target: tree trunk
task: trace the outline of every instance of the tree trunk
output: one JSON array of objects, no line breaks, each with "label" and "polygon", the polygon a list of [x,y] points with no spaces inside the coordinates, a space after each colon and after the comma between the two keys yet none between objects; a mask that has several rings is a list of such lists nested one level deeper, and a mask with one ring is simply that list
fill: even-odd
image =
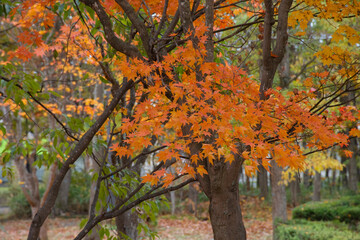
[{"label": "tree trunk", "polygon": [[175,215],[176,207],[176,198],[175,191],[171,191],[173,192],[170,192],[171,206],[171,215]]},{"label": "tree trunk", "polygon": [[287,210],[285,185],[280,183],[283,169],[280,167],[278,165],[275,161],[272,161],[271,172],[271,179],[272,207],[273,231],[273,239],[276,240],[277,238],[276,228],[278,224],[279,220],[283,222],[287,221]]},{"label": "tree trunk", "polygon": [[332,170],[332,176],[331,189],[330,187],[331,191],[331,194],[333,194],[335,190],[336,186],[336,171],[338,170]]},{"label": "tree trunk", "polygon": [[246,239],[246,233],[244,225],[242,221],[242,215],[239,202],[239,197],[238,190],[232,189],[222,189],[219,191],[214,191],[210,200],[210,205],[209,209],[211,222],[213,230],[215,240],[235,240],[239,239],[244,240]]},{"label": "tree trunk", "polygon": [[246,191],[249,192],[250,192],[251,188],[250,180],[249,176],[246,176]]},{"label": "tree trunk", "polygon": [[[342,183],[343,188],[344,188],[348,187],[348,183],[347,170],[347,166],[346,164],[340,172],[340,180],[339,178],[341,185]],[[341,156],[341,163],[344,164],[347,160],[344,156]]]},{"label": "tree trunk", "polygon": [[220,161],[208,166],[209,176],[208,181],[205,182],[203,178],[200,182],[201,186],[206,189],[205,193],[207,193],[210,200],[209,212],[215,240],[246,240],[246,231],[242,219],[242,215],[240,205],[238,181],[239,183],[239,172],[241,164],[233,162],[232,164],[226,163]]},{"label": "tree trunk", "polygon": [[266,199],[268,195],[268,175],[266,170],[261,164],[259,167],[259,173],[258,171],[259,179],[259,183],[260,193],[259,197],[261,198],[265,198]]},{"label": "tree trunk", "polygon": [[196,217],[197,215],[197,206],[198,202],[197,200],[198,196],[198,192],[196,188],[194,187],[195,183],[191,183],[193,184],[189,184],[189,191],[188,198],[190,202],[189,205],[189,212],[195,214]]},{"label": "tree trunk", "polygon": [[59,195],[56,201],[56,203],[54,209],[54,214],[57,215],[62,215],[67,211],[68,201],[69,192],[70,188],[71,178],[71,168],[67,174],[66,174],[62,183],[61,184],[59,191]]},{"label": "tree trunk", "polygon": [[310,177],[309,172],[307,169],[303,174],[303,179],[305,188],[306,188],[310,187],[311,183],[310,184],[311,175]]},{"label": "tree trunk", "polygon": [[[86,157],[86,161],[88,162],[89,169],[88,169],[90,174],[93,174],[99,172],[99,166],[95,161],[94,159],[90,157]],[[85,237],[84,239],[87,240],[100,240],[100,237],[99,232],[100,228],[98,225],[92,229],[91,233],[88,233]],[[90,213],[92,204],[94,200],[96,189],[96,181],[92,181],[90,191],[89,211],[89,215]]]},{"label": "tree trunk", "polygon": [[349,148],[353,153],[352,157],[349,160],[348,166],[347,167],[349,171],[349,178],[348,185],[350,190],[356,193],[358,189],[358,185],[357,166],[357,158],[356,160],[357,154],[357,142],[355,138],[354,138],[350,140]]},{"label": "tree trunk", "polygon": [[320,172],[316,172],[314,177],[313,192],[313,201],[320,201],[321,199],[321,174]]},{"label": "tree trunk", "polygon": [[299,176],[296,175],[295,180],[290,182],[290,188],[291,196],[292,206],[295,207],[299,204],[300,188],[299,180],[300,182]]},{"label": "tree trunk", "polygon": [[[127,239],[129,238],[135,240],[139,237],[137,235],[138,217],[136,212],[131,212],[131,209],[123,214],[115,218],[119,239]],[[126,237],[121,235],[123,234],[127,236]]]},{"label": "tree trunk", "polygon": [[[47,231],[48,233],[48,219],[46,219],[42,226],[40,230],[39,237],[39,239],[37,240],[46,240],[50,239],[48,237]],[[32,218],[34,217],[38,210],[40,205],[40,201],[39,200],[39,205],[35,206],[31,206]]]}]

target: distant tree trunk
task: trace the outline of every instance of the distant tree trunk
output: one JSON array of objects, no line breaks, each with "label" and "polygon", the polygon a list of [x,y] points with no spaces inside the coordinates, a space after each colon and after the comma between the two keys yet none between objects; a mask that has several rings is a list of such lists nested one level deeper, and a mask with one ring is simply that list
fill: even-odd
[{"label": "distant tree trunk", "polygon": [[[260,74],[260,99],[265,101],[268,97],[266,94],[267,90],[272,89],[274,77],[279,65],[283,59],[286,53],[286,48],[288,37],[287,31],[288,29],[288,16],[293,0],[283,0],[277,8],[277,25],[275,35],[273,31],[273,26],[275,22],[274,13],[275,6],[273,0],[264,0],[265,13],[264,20],[264,26],[262,50],[262,66]],[[282,176],[281,169],[274,160],[272,161],[271,176],[272,198],[273,228],[273,236],[275,240],[277,238],[276,233],[277,219],[285,221],[287,220],[286,194],[284,185],[279,185]],[[290,73],[285,68],[283,72],[284,75]],[[274,40],[274,35],[276,36]]]},{"label": "distant tree trunk", "polygon": [[296,175],[295,180],[290,182],[291,201],[293,207],[297,206],[299,204],[300,188],[300,183],[299,185],[300,180],[298,175]]},{"label": "distant tree trunk", "polygon": [[347,168],[347,164],[346,166],[345,164],[347,160],[348,159],[344,156],[341,156],[341,163],[345,165],[344,166],[340,173],[340,177],[339,181],[340,180],[343,187],[347,188],[348,186]]},{"label": "distant tree trunk", "polygon": [[248,176],[246,176],[246,191],[249,192],[250,192],[251,188],[250,181],[250,177]]},{"label": "distant tree trunk", "polygon": [[258,177],[259,181],[260,194],[259,197],[262,198],[267,198],[268,194],[268,173],[265,168],[261,165],[259,167]]},{"label": "distant tree trunk", "polygon": [[[20,178],[20,181],[24,183],[21,186],[22,191],[31,208],[32,218],[34,217],[41,205],[41,200],[39,190],[39,181],[36,174],[37,170],[33,165],[36,160],[36,152],[34,151],[33,153],[29,153],[25,156],[15,155],[14,162]],[[15,142],[19,142],[22,137],[23,131],[22,120],[19,114],[16,120],[16,124],[14,128],[16,129],[16,133],[12,135],[9,139]],[[41,225],[39,236],[39,240],[47,240],[48,238],[47,233],[48,225],[46,220],[42,226]],[[11,132],[13,122],[7,114],[4,116],[5,124],[6,128],[8,132]],[[50,175],[49,180],[53,179],[52,178],[52,171],[50,171]],[[37,139],[38,135],[34,137]],[[25,124],[25,125],[27,129],[27,124]],[[51,182],[48,183],[51,184]]]},{"label": "distant tree trunk", "polygon": [[131,209],[123,214],[115,218],[117,228],[119,235],[119,239],[128,239],[121,235],[124,234],[131,239],[136,240],[138,237],[137,231],[138,221],[139,220],[136,212],[131,212]]},{"label": "distant tree trunk", "polygon": [[[89,172],[91,175],[99,172],[99,166],[92,157],[86,157],[87,164]],[[84,239],[87,240],[99,240],[101,239],[99,233],[100,228],[98,225],[92,229],[91,233],[88,233],[85,237]],[[91,207],[94,200],[96,189],[96,181],[92,181],[90,189],[89,211],[89,215],[90,213]]]},{"label": "distant tree trunk", "polygon": [[[102,161],[106,156],[105,155],[105,149],[102,147],[99,148],[95,147],[93,148],[98,150],[94,150],[94,155],[97,159],[92,158],[94,157],[87,157],[85,161],[88,162],[84,165],[87,166],[90,174],[94,174],[99,172],[100,168],[100,163],[95,160]],[[94,99],[101,103],[105,102],[104,101],[104,88],[103,84],[96,83],[93,93],[94,97]],[[85,240],[100,240],[99,229],[100,231],[100,226],[98,225],[94,227],[90,234],[86,234]],[[91,207],[93,203],[95,197],[96,189],[97,185],[96,180],[91,182],[91,188],[90,193],[89,210],[89,214],[90,216]],[[96,140],[96,136],[93,141],[93,144]]]},{"label": "distant tree trunk", "polygon": [[289,87],[291,77],[290,68],[290,55],[288,46],[286,46],[286,50],[283,58],[280,64],[279,65],[278,70],[280,82],[280,87],[284,89]]},{"label": "distant tree trunk", "polygon": [[[32,218],[34,217],[41,205],[41,201],[39,191],[39,184],[38,179],[36,175],[36,168],[32,166],[33,163],[36,158],[36,154],[34,153],[27,157],[26,158],[26,165],[24,159],[19,158],[15,160],[15,164],[19,173],[20,180],[25,183],[21,188],[26,198],[29,203],[31,208]],[[40,230],[40,240],[47,240],[48,238],[47,234],[48,226],[47,221],[45,221]]]},{"label": "distant tree trunk", "polygon": [[176,198],[175,191],[171,191],[170,193],[171,205],[171,215],[175,215],[176,207]]},{"label": "distant tree trunk", "polygon": [[303,180],[305,188],[311,187],[309,186],[311,185],[310,181],[311,175],[310,177],[309,172],[307,169],[303,174]]},{"label": "distant tree trunk", "polygon": [[321,199],[321,173],[319,172],[315,172],[313,188],[313,201],[320,201]]},{"label": "distant tree trunk", "polygon": [[335,190],[336,184],[336,171],[338,170],[332,170],[332,177],[331,188],[331,192],[332,194]]},{"label": "distant tree trunk", "polygon": [[64,214],[67,210],[68,203],[68,199],[70,187],[71,179],[71,169],[70,169],[65,176],[63,182],[62,182],[60,187],[59,192],[54,208],[54,214],[56,215],[60,215]]},{"label": "distant tree trunk", "polygon": [[278,166],[278,164],[274,161],[272,161],[271,170],[271,178],[272,200],[272,209],[273,227],[274,231],[273,232],[273,239],[277,239],[276,231],[275,231],[278,221],[287,221],[287,213],[286,196],[285,185],[281,184],[280,184],[282,173],[282,168]]},{"label": "distant tree trunk", "polygon": [[188,198],[190,202],[189,207],[189,212],[194,214],[197,215],[197,211],[198,197],[198,191],[195,187],[195,183],[191,183],[190,185],[189,183],[189,191]]},{"label": "distant tree trunk", "polygon": [[357,165],[357,158],[356,160],[358,150],[357,143],[357,139],[355,138],[351,138],[350,141],[349,148],[353,153],[352,157],[349,160],[348,167],[347,167],[349,171],[349,180],[348,185],[349,183],[349,189],[354,192],[357,192],[358,188],[358,184]]}]

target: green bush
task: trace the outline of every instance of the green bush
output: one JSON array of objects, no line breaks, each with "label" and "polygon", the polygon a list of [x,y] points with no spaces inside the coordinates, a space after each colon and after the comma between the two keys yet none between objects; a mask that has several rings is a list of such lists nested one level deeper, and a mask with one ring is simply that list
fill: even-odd
[{"label": "green bush", "polygon": [[31,210],[30,206],[21,189],[17,186],[11,186],[9,189],[10,194],[10,198],[9,205],[12,215],[17,218],[27,218],[31,217]]},{"label": "green bush", "polygon": [[78,214],[87,214],[89,205],[90,194],[91,184],[91,178],[89,174],[82,172],[75,172],[75,170],[72,174],[70,187],[69,190],[68,208],[66,209],[70,212]]},{"label": "green bush", "polygon": [[1,186],[0,189],[0,206],[7,206],[9,201],[10,191],[9,192],[9,187],[5,186]]},{"label": "green bush", "polygon": [[276,235],[278,240],[340,240],[360,240],[360,235],[359,233],[347,230],[347,227],[340,224],[336,225],[330,222],[320,222],[301,220],[295,220],[287,223],[279,225],[276,230]]},{"label": "green bush", "polygon": [[[20,187],[21,186],[15,185],[11,185],[9,188],[9,198],[10,200],[8,202],[9,206],[12,216],[16,217],[17,218],[30,218],[31,216],[31,209],[29,204],[23,192]],[[40,195],[41,197],[45,191],[43,187],[39,187]]]},{"label": "green bush", "polygon": [[330,221],[335,219],[336,217],[336,213],[335,213],[333,208],[331,208],[329,204],[321,202],[310,202],[305,204],[304,204],[297,207],[293,209],[292,213],[294,219],[304,219],[316,221]]},{"label": "green bush", "polygon": [[350,208],[345,208],[341,210],[339,214],[340,216],[340,221],[341,221],[345,222],[349,224],[353,224],[353,225],[360,221],[360,207],[348,207]]},{"label": "green bush", "polygon": [[[73,174],[69,191],[68,207],[67,211],[78,214],[87,214],[88,210],[90,194],[91,179],[89,175],[85,173],[78,172],[74,172]],[[19,218],[27,218],[31,217],[31,210],[30,206],[21,189],[20,186],[11,185],[8,190],[9,196],[8,204],[11,211],[12,216]],[[42,196],[45,190],[44,187],[40,186],[40,196]]]},{"label": "green bush", "polygon": [[[349,197],[344,197],[338,200],[327,201],[317,202],[310,202],[299,206],[293,209],[293,219],[303,219],[315,221],[330,221],[338,219],[345,222],[351,222],[356,218],[360,218],[358,207],[360,207],[360,196],[347,196]],[[349,219],[346,217],[349,216]],[[351,210],[351,212],[347,212]]]}]

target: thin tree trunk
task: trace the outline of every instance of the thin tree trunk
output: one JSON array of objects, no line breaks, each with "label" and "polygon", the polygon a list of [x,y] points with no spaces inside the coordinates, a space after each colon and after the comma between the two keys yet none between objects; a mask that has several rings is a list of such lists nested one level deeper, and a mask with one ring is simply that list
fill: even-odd
[{"label": "thin tree trunk", "polygon": [[321,199],[321,174],[320,172],[316,172],[314,177],[313,192],[313,201],[320,201]]},{"label": "thin tree trunk", "polygon": [[305,188],[306,188],[310,187],[311,183],[310,185],[310,180],[311,178],[309,174],[309,172],[307,169],[303,174],[303,179]]},{"label": "thin tree trunk", "polygon": [[295,180],[290,182],[291,201],[293,207],[297,206],[299,203],[300,190],[300,186],[299,181],[300,181],[299,176],[296,175]]},{"label": "thin tree trunk", "polygon": [[[343,188],[347,188],[348,186],[347,168],[347,165],[345,165],[341,171],[340,174],[340,180],[343,187]],[[344,156],[341,156],[341,163],[344,164],[347,160]]]},{"label": "thin tree trunk", "polygon": [[277,239],[276,228],[279,221],[283,221],[281,222],[287,221],[287,215],[286,194],[285,184],[280,184],[282,173],[282,168],[278,166],[278,164],[274,161],[272,161],[271,172],[271,177],[272,201],[272,205],[273,231],[273,239]]},{"label": "thin tree trunk", "polygon": [[170,192],[171,206],[171,215],[175,215],[176,207],[176,198],[175,191],[171,191],[173,192]]},{"label": "thin tree trunk", "polygon": [[196,217],[197,215],[197,206],[198,202],[197,200],[198,196],[198,192],[194,186],[196,184],[194,183],[190,184],[189,185],[189,191],[188,198],[190,202],[189,207],[189,212],[195,214]]},{"label": "thin tree trunk", "polygon": [[[88,162],[89,170],[90,174],[93,174],[99,172],[99,166],[95,161],[94,159],[90,157],[86,157],[86,161]],[[87,240],[100,240],[100,237],[99,232],[100,228],[98,225],[92,229],[91,233],[87,234],[84,239]],[[90,193],[89,210],[89,215],[90,213],[91,207],[94,200],[96,189],[96,185],[97,187],[96,181],[92,181],[90,189]]]},{"label": "thin tree trunk", "polygon": [[[119,234],[119,239],[129,239],[136,240],[138,237],[137,230],[138,222],[139,220],[136,212],[131,212],[131,209],[123,214],[115,218],[115,220],[117,228]],[[127,236],[126,237],[121,235],[123,234]]]},{"label": "thin tree trunk", "polygon": [[250,178],[249,176],[246,176],[246,191],[249,192],[250,192],[251,189]]},{"label": "thin tree trunk", "polygon": [[68,203],[69,192],[70,188],[71,178],[71,168],[67,174],[66,174],[64,179],[62,183],[61,184],[59,191],[59,195],[56,201],[56,203],[54,209],[54,214],[57,215],[62,215],[67,211]]},{"label": "thin tree trunk", "polygon": [[268,173],[265,168],[261,165],[259,167],[259,173],[258,171],[259,179],[259,183],[260,193],[259,197],[262,198],[267,198],[268,194]]},{"label": "thin tree trunk", "polygon": [[357,165],[357,150],[358,152],[357,144],[357,140],[354,138],[350,140],[349,148],[353,153],[352,157],[349,160],[348,166],[347,167],[349,171],[349,178],[348,185],[350,190],[356,193],[358,189],[358,184]]}]

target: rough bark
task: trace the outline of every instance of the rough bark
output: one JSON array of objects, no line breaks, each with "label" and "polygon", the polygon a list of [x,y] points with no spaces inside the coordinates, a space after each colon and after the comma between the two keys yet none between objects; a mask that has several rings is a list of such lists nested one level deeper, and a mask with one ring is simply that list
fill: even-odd
[{"label": "rough bark", "polygon": [[246,240],[246,231],[242,219],[242,215],[240,205],[238,181],[239,183],[239,171],[242,163],[239,161],[231,164],[221,162],[217,162],[212,165],[208,166],[209,176],[208,181],[200,180],[200,183],[202,187],[208,188],[207,194],[210,200],[209,212],[215,240]]}]

